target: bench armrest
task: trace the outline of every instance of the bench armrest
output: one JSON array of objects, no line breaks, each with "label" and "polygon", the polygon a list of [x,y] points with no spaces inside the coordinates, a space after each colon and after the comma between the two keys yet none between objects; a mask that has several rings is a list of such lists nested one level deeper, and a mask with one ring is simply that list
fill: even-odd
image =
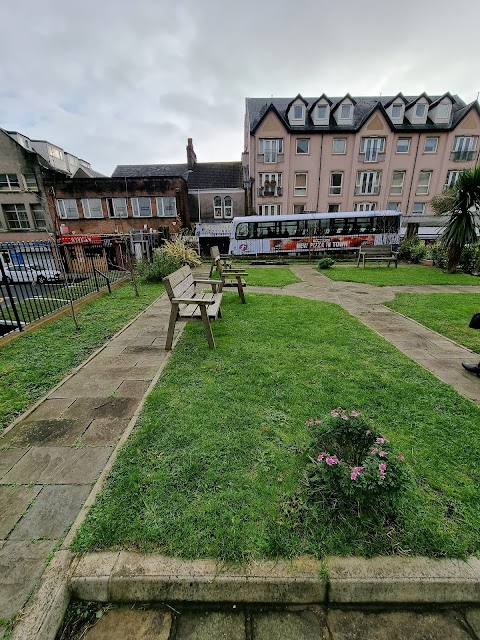
[{"label": "bench armrest", "polygon": [[219,280],[209,279],[197,279],[193,281],[195,282],[193,283],[210,284],[217,284],[217,286],[220,282]]},{"label": "bench armrest", "polygon": [[215,303],[215,300],[195,299],[174,298],[171,300],[172,304],[195,304],[199,306],[207,306]]},{"label": "bench armrest", "polygon": [[234,269],[224,268],[223,270],[222,268],[222,273],[224,273],[230,275],[247,275],[249,274],[242,269]]}]

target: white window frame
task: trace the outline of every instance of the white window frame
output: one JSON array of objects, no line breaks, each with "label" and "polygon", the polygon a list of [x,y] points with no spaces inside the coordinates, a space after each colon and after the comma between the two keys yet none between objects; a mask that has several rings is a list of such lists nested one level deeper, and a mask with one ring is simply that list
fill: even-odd
[{"label": "white window frame", "polygon": [[[83,210],[84,218],[89,219],[99,219],[104,218],[101,198],[89,198],[87,199],[82,199],[81,201]],[[98,203],[100,204],[99,208],[93,204],[94,203]]]},{"label": "white window frame", "polygon": [[49,155],[60,160],[63,160],[64,158],[63,150],[59,148],[51,146],[49,146]]},{"label": "white window frame", "polygon": [[[294,175],[294,197],[298,196],[302,196],[303,197],[307,195],[308,185],[308,173],[306,172],[295,172]],[[299,176],[305,176],[305,185],[303,186],[297,186],[297,180]]]},{"label": "white window frame", "polygon": [[282,209],[281,204],[261,204],[263,205],[259,205],[259,215],[281,215],[282,211]]},{"label": "white window frame", "polygon": [[214,196],[213,201],[213,214],[215,219],[223,218],[222,217],[222,201],[221,197],[217,195],[218,196]]},{"label": "white window frame", "polygon": [[[410,151],[411,142],[411,138],[409,137],[400,137],[397,139],[396,148],[396,153],[399,154],[408,154]],[[400,150],[398,148],[400,140],[401,141],[407,141],[407,149],[406,151]]]},{"label": "white window frame", "polygon": [[[430,187],[433,171],[431,170],[421,170],[419,173],[418,181],[415,193],[417,195],[428,195]],[[429,175],[428,176],[428,180],[425,180],[425,176]]]},{"label": "white window frame", "polygon": [[230,196],[225,196],[223,200],[223,215],[225,219],[229,219],[233,218],[233,198]]},{"label": "white window frame", "polygon": [[276,163],[278,160],[278,155],[283,154],[283,138],[264,138],[259,140],[259,155],[264,155],[264,163]]},{"label": "white window frame", "polygon": [[[22,230],[27,230],[32,228],[31,225],[26,208],[24,204],[3,204],[3,211],[8,229],[13,231]],[[14,214],[17,220],[10,220],[8,216],[10,214]],[[17,222],[19,226],[15,226],[15,222]],[[9,212],[8,209],[12,209]],[[12,227],[12,221],[14,224]]]},{"label": "white window frame", "polygon": [[[412,208],[412,215],[423,215],[425,212],[425,203],[419,202],[414,202]],[[421,211],[415,211],[415,207],[418,205],[422,206],[421,207]]]},{"label": "white window frame", "polygon": [[[328,112],[328,105],[324,104],[321,104],[316,106],[316,119],[320,120],[324,120],[327,118]],[[324,115],[319,115],[319,109],[323,109],[324,111]]]},{"label": "white window frame", "polygon": [[[6,187],[0,187],[0,192],[13,191],[19,191],[21,187],[20,188],[20,183],[17,174],[6,174],[8,173],[0,175],[5,176]],[[13,183],[16,183],[16,185],[12,186]],[[13,176],[15,177],[13,180]]]},{"label": "white window frame", "polygon": [[296,214],[300,214],[304,212],[306,207],[306,204],[302,204],[294,204],[293,207],[293,213]]},{"label": "white window frame", "polygon": [[[265,182],[269,183],[267,191],[262,194],[268,196],[277,196],[280,194],[279,189],[282,189],[282,173],[275,172],[273,173],[259,173],[259,184],[262,189],[266,189]],[[270,186],[273,181],[275,184],[273,190]]]},{"label": "white window frame", "polygon": [[[352,116],[352,113],[353,105],[348,103],[346,104],[341,104],[340,107],[340,111],[339,120],[351,120]],[[348,115],[344,115],[344,110],[348,110]]]},{"label": "white window frame", "polygon": [[376,203],[372,202],[360,202],[354,204],[354,211],[375,211],[377,206]]},{"label": "white window frame", "polygon": [[[332,155],[345,155],[347,150],[347,138],[333,138],[332,147]],[[336,151],[335,148],[335,143],[340,141],[344,141],[344,147],[343,151]]]},{"label": "white window frame", "polygon": [[[309,155],[310,153],[310,138],[297,138],[296,141],[296,155]],[[301,141],[306,141],[307,145],[307,150],[305,151],[299,151],[298,143]]]},{"label": "white window frame", "polygon": [[[424,144],[424,148],[423,152],[426,154],[432,154],[437,153],[438,148],[439,138],[438,136],[427,136],[425,139]],[[436,141],[435,142],[435,146],[433,150],[427,150],[427,141],[431,141],[432,140]]]},{"label": "white window frame", "polygon": [[[404,104],[402,103],[394,103],[392,106],[391,115],[392,113],[392,119],[399,119],[402,117],[403,113]],[[395,115],[394,111],[395,109],[399,109],[400,110],[398,115]]]},{"label": "white window frame", "polygon": [[[390,188],[390,195],[402,195],[405,181],[406,171],[404,170],[394,170],[392,176],[392,180]],[[401,181],[400,179],[401,176]]]},{"label": "white window frame", "polygon": [[127,199],[123,197],[109,197],[107,200],[108,217],[113,219],[124,218],[128,218]]},{"label": "white window frame", "polygon": [[[451,111],[452,106],[450,102],[442,102],[438,105],[437,110],[437,119],[440,120],[448,120],[450,119]],[[444,109],[444,112],[442,113],[441,109]]]},{"label": "white window frame", "polygon": [[[292,120],[303,120],[304,118],[304,105],[300,104],[294,104],[292,108]],[[299,110],[300,115],[296,115],[297,110]]]},{"label": "white window frame", "polygon": [[[417,103],[415,106],[415,117],[420,118],[422,119],[426,117],[428,106],[427,104],[423,103]],[[420,115],[418,112],[420,106],[422,112]]]},{"label": "white window frame", "polygon": [[[156,197],[157,211],[157,217],[177,217],[177,213],[176,198],[173,196],[166,196],[162,197]],[[174,207],[174,213],[165,213],[165,200],[173,201]]]},{"label": "white window frame", "polygon": [[444,186],[444,191],[453,188],[458,178],[460,173],[461,173],[460,170],[448,170],[447,173],[446,180]]},{"label": "white window frame", "polygon": [[34,191],[38,191],[38,184],[36,178],[35,173],[31,173],[23,174],[22,176],[25,187],[25,190]]},{"label": "white window frame", "polygon": [[[139,196],[131,198],[131,202],[133,217],[140,218],[149,218],[153,216],[151,198],[148,196]],[[149,208],[149,213],[147,214],[144,213],[145,207],[140,207],[140,199],[144,200],[148,200]]]},{"label": "white window frame", "polygon": [[329,203],[327,207],[327,212],[330,213],[336,213],[340,211],[340,204],[334,203]]},{"label": "white window frame", "polygon": [[57,208],[57,212],[60,219],[79,219],[78,207],[76,199],[57,199],[56,202]]},{"label": "white window frame", "polygon": [[[344,173],[339,171],[333,171],[330,173],[329,188],[329,196],[342,196],[343,185]],[[336,185],[332,184],[333,180],[333,176],[340,176],[340,185]]]},{"label": "white window frame", "polygon": [[398,211],[400,211],[401,203],[402,202],[397,202],[389,201],[387,204],[387,210]]},{"label": "white window frame", "polygon": [[[40,229],[47,229],[46,213],[43,207],[40,203],[31,203],[30,206],[31,216],[33,220],[35,228]],[[42,221],[39,225],[38,218],[38,213],[42,214],[40,217]]]},{"label": "white window frame", "polygon": [[384,153],[385,149],[385,137],[362,137],[360,147],[360,153],[364,154],[364,162],[378,162],[378,154]]},{"label": "white window frame", "polygon": [[357,174],[355,194],[358,195],[377,195],[380,193],[381,171],[358,171]]}]

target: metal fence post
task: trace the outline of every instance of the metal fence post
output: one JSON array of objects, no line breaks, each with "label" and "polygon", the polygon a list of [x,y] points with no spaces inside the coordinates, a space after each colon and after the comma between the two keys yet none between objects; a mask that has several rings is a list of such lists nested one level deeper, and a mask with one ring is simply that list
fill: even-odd
[{"label": "metal fence post", "polygon": [[4,284],[6,288],[11,307],[12,307],[15,319],[17,323],[19,331],[23,330],[22,324],[14,301],[8,280],[5,273],[3,264],[0,259],[0,265],[1,279]]}]

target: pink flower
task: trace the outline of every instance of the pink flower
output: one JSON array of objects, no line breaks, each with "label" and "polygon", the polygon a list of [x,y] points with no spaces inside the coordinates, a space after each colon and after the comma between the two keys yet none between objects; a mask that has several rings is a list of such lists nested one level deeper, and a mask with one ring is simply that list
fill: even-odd
[{"label": "pink flower", "polygon": [[358,475],[364,468],[365,467],[361,466],[359,467],[355,467],[352,471],[351,476],[351,480],[355,480]]},{"label": "pink flower", "polygon": [[400,461],[404,461],[405,459],[403,455],[401,454],[400,453],[397,457]]},{"label": "pink flower", "polygon": [[378,448],[374,448],[373,450],[372,448],[371,455],[375,455],[378,451]]},{"label": "pink flower", "polygon": [[339,413],[338,412],[334,410],[335,411],[331,411],[331,416],[334,417],[338,417],[339,415]]},{"label": "pink flower", "polygon": [[315,423],[315,424],[319,425],[317,424],[321,424],[322,421],[318,420],[316,420]]},{"label": "pink flower", "polygon": [[340,463],[339,462],[338,458],[334,455],[333,456],[327,457],[326,460],[326,464],[330,466],[336,464]]},{"label": "pink flower", "polygon": [[325,452],[324,452],[320,454],[317,459],[318,461],[322,461],[325,457],[327,457],[328,454]]},{"label": "pink flower", "polygon": [[380,451],[378,455],[381,457],[384,457],[388,455],[388,452],[384,451]]},{"label": "pink flower", "polygon": [[361,412],[357,412],[356,410],[352,410],[350,414],[351,417],[357,417],[362,415]]},{"label": "pink flower", "polygon": [[342,417],[342,419],[346,421],[350,419],[347,417],[349,416],[345,415],[340,416]]},{"label": "pink flower", "polygon": [[305,424],[306,426],[310,426],[313,425],[313,421],[314,420],[310,419],[306,421]]},{"label": "pink flower", "polygon": [[367,430],[366,433],[366,435],[370,435],[371,434],[371,430]]},{"label": "pink flower", "polygon": [[381,444],[387,443],[389,441],[386,438],[382,437],[376,439],[376,443]]},{"label": "pink flower", "polygon": [[383,463],[379,464],[379,470],[382,475],[385,473],[387,466],[387,464],[386,463]]}]

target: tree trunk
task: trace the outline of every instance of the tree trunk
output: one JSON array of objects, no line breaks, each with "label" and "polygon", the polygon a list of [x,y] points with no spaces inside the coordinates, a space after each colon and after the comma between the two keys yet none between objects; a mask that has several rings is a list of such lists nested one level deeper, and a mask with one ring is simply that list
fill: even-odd
[{"label": "tree trunk", "polygon": [[463,247],[453,246],[448,249],[448,273],[456,273],[457,267],[462,253]]}]

